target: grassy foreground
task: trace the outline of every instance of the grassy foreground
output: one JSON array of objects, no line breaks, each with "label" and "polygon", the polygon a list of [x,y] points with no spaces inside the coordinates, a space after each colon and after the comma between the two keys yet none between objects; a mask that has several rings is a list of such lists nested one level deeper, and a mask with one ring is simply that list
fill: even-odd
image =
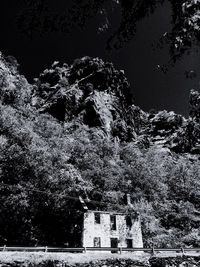
[{"label": "grassy foreground", "polygon": [[141,262],[148,259],[150,255],[146,254],[140,255],[136,255],[133,253],[125,253],[121,255],[120,254],[102,253],[94,253],[90,252],[84,253],[65,253],[33,252],[0,252],[0,263],[2,263],[23,262],[21,263],[27,262],[35,264],[38,264],[42,262],[50,260],[52,261],[56,261],[65,262],[71,264],[81,263],[85,263],[97,260],[102,260],[114,258],[131,259],[133,259]]},{"label": "grassy foreground", "polygon": [[[36,266],[42,263],[49,261],[54,261],[62,263],[66,263],[71,265],[75,265],[81,263],[87,263],[95,261],[99,261],[109,259],[128,259],[133,260],[139,262],[147,262],[151,258],[151,254],[144,253],[141,255],[137,255],[133,253],[125,253],[121,255],[120,254],[102,253],[86,252],[88,253],[60,253],[38,252],[0,252],[0,264],[9,264],[9,267],[13,263],[18,263],[21,267],[20,263],[24,265],[29,264]],[[182,255],[181,253],[158,253],[153,257],[158,258],[172,258],[181,257]],[[190,257],[195,257],[200,256],[200,254],[194,253],[185,253],[184,255]]]}]

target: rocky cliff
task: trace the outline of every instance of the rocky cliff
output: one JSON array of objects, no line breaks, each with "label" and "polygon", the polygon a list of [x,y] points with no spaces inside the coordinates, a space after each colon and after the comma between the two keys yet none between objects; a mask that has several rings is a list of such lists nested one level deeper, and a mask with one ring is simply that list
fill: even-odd
[{"label": "rocky cliff", "polygon": [[[130,114],[133,110],[132,104],[132,98],[130,92],[130,86],[123,72],[114,69],[113,65],[110,63],[105,63],[101,60],[97,58],[93,59],[88,57],[85,57],[79,60],[76,60],[72,66],[68,66],[64,63],[55,62],[49,70],[45,70],[35,81],[35,89],[32,103],[42,112],[48,112],[62,122],[77,121],[90,127],[100,127],[107,134],[119,135],[120,137],[125,139],[133,137],[135,134],[135,127],[131,127],[136,121],[131,118]],[[138,109],[138,112],[143,112]]]},{"label": "rocky cliff", "polygon": [[99,127],[108,135],[112,138],[117,137],[122,141],[133,141],[145,147],[156,145],[166,147],[178,153],[183,153],[187,152],[197,154],[200,152],[200,126],[199,122],[200,112],[200,94],[196,91],[191,91],[190,100],[190,117],[187,119],[180,115],[174,113],[173,111],[145,112],[135,105],[131,93],[130,86],[122,70],[116,70],[111,63],[104,62],[98,58],[85,57],[76,61],[70,66],[55,61],[50,68],[41,73],[38,79],[35,79],[34,90],[32,101],[33,105],[42,112],[47,112],[62,122],[76,121],[82,124],[86,124],[90,127]]}]

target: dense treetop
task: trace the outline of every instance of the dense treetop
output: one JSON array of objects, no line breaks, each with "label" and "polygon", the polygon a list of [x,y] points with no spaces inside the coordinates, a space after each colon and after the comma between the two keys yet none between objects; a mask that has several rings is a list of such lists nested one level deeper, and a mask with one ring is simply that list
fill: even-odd
[{"label": "dense treetop", "polygon": [[[40,32],[42,35],[52,31],[61,32],[63,33],[72,31],[76,26],[83,28],[86,24],[90,22],[90,19],[96,17],[100,21],[96,31],[106,31],[111,28],[112,22],[110,19],[110,12],[115,12],[120,9],[119,26],[117,29],[111,29],[112,34],[107,41],[107,49],[118,49],[124,45],[124,43],[132,39],[137,29],[137,22],[154,11],[158,5],[162,4],[167,0],[83,0],[67,1],[55,7],[54,3],[46,0],[42,1],[43,0],[23,0],[23,5],[24,7],[18,17],[18,26],[23,32],[31,37],[34,34]],[[171,6],[172,22],[172,31],[163,33],[160,42],[170,42],[171,60],[173,64],[184,52],[189,50],[192,45],[199,43],[200,35],[200,0],[169,0]]]}]

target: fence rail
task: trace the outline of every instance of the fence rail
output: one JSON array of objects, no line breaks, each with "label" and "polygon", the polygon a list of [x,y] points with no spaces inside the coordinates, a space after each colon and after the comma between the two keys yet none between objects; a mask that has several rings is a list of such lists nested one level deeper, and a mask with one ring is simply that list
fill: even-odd
[{"label": "fence rail", "polygon": [[89,251],[98,251],[122,253],[123,252],[143,252],[155,254],[157,252],[174,252],[178,253],[193,252],[200,252],[200,248],[153,248],[155,247],[149,248],[130,248],[120,247],[116,248],[104,247],[82,247],[78,248],[58,247],[50,247],[46,246],[36,247],[10,247],[5,245],[0,247],[0,252],[6,252],[4,251],[13,252],[55,252],[59,253],[60,252],[64,252],[83,253]]}]

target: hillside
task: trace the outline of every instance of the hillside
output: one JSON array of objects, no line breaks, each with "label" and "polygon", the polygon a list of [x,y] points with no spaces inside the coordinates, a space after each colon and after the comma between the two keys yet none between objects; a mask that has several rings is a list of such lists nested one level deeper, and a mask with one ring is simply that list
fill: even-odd
[{"label": "hillside", "polygon": [[6,58],[1,55],[0,60],[0,122],[1,126],[0,145],[1,204],[0,211],[0,242],[9,245],[62,245],[67,242],[72,246],[78,246],[81,224],[78,223],[82,211],[79,201],[69,198],[82,196],[94,209],[104,209],[125,210],[124,195],[130,193],[136,211],[140,211],[143,229],[144,242],[147,247],[153,243],[157,246],[199,246],[200,240],[199,232],[200,218],[200,169],[199,165],[200,139],[200,94],[192,90],[189,100],[191,116],[187,119],[171,111],[145,112],[136,106],[130,92],[130,86],[123,71],[115,69],[111,63],[105,63],[101,59],[85,57],[77,60],[69,67],[66,63],[54,62],[50,68],[43,71],[33,84],[29,84],[25,78],[19,74],[17,61],[11,57]]}]

